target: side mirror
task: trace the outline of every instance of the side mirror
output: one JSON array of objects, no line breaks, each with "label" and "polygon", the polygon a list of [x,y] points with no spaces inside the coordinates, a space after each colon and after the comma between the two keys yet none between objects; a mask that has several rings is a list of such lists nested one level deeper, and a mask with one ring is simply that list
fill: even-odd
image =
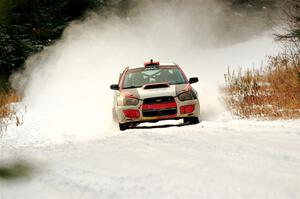
[{"label": "side mirror", "polygon": [[199,81],[198,78],[199,77],[191,77],[189,80],[190,85],[191,84],[195,83]]},{"label": "side mirror", "polygon": [[119,88],[120,88],[118,84],[112,84],[110,87],[111,90],[119,90]]}]

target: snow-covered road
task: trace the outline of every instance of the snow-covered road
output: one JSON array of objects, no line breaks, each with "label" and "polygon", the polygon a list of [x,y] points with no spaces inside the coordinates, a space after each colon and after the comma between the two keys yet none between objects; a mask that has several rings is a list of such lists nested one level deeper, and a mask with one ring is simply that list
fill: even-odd
[{"label": "snow-covered road", "polygon": [[[252,67],[259,68],[267,55],[275,55],[281,50],[273,41],[273,31],[268,31],[249,37],[236,29],[238,38],[230,38],[227,27],[222,31],[222,22],[227,10],[212,0],[202,1],[179,1],[179,6],[162,6],[158,4],[143,6],[134,18],[101,17],[94,13],[88,14],[84,20],[76,21],[67,27],[61,39],[39,53],[28,58],[22,72],[14,75],[11,79],[14,88],[24,94],[22,103],[17,104],[27,108],[18,110],[24,118],[24,125],[17,128],[11,126],[0,140],[0,167],[16,163],[27,166],[27,174],[21,178],[6,180],[0,177],[0,199],[22,199],[151,198],[211,198],[300,199],[300,120],[284,121],[260,121],[235,119],[229,116],[219,117],[224,111],[220,98],[219,87],[224,85],[223,77],[229,67],[233,69]],[[199,94],[202,123],[191,126],[174,126],[166,128],[146,128],[132,129],[122,133],[111,125],[112,92],[108,91],[110,84],[117,82],[119,73],[127,66],[143,63],[151,58],[163,62],[177,62],[189,77],[197,76],[201,80],[195,87]],[[239,35],[249,39],[240,42]],[[225,39],[228,46],[221,46]]]},{"label": "snow-covered road", "polygon": [[14,145],[4,137],[1,143],[1,162],[7,162],[17,160],[25,160],[33,169],[31,174],[17,181],[0,181],[0,199],[15,198],[261,198],[300,198],[300,192],[300,124],[300,120],[270,122],[249,120],[224,119],[215,121],[202,121],[199,125],[163,128],[146,128],[129,130],[124,133],[116,132],[111,132],[101,138],[88,141],[68,141],[58,144],[24,146],[20,145]]}]

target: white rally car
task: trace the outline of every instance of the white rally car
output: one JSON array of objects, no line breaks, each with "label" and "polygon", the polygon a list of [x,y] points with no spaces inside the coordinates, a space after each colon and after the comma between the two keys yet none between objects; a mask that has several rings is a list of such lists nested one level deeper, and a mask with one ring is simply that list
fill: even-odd
[{"label": "white rally car", "polygon": [[119,127],[122,131],[134,126],[142,122],[155,122],[168,119],[183,119],[185,123],[194,124],[199,123],[200,105],[198,99],[197,92],[192,88],[191,84],[198,82],[198,78],[194,77],[188,80],[187,78],[181,69],[177,64],[165,64],[151,61],[142,66],[131,68],[127,67],[120,75],[118,84],[111,85],[110,88],[115,91],[114,96],[113,115],[115,120],[119,123]]}]

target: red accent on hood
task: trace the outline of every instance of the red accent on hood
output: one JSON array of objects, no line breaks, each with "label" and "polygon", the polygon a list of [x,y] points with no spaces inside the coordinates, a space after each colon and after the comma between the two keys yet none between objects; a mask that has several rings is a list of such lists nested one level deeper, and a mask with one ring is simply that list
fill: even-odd
[{"label": "red accent on hood", "polygon": [[121,95],[127,98],[136,98],[132,93],[128,92],[127,92],[123,90],[121,93]]},{"label": "red accent on hood", "polygon": [[192,89],[192,88],[190,84],[186,84],[184,88],[179,92],[179,94],[193,90]]}]

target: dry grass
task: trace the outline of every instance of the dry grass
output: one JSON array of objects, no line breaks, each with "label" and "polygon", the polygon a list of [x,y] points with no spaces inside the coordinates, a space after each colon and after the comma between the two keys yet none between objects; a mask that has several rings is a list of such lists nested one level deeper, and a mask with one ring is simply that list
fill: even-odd
[{"label": "dry grass", "polygon": [[284,54],[273,57],[270,57],[268,63],[259,70],[235,71],[228,71],[225,77],[226,86],[223,88],[224,92],[224,98],[227,108],[235,115],[245,118],[255,117],[267,119],[276,119],[281,118],[285,119],[300,118],[300,58],[299,54],[293,55],[288,55]]},{"label": "dry grass", "polygon": [[21,123],[20,119],[16,114],[15,110],[12,108],[11,104],[16,102],[20,101],[20,97],[13,91],[8,91],[0,93],[0,134],[1,136],[3,132],[6,131],[8,123],[11,122],[15,122],[18,127]]}]

